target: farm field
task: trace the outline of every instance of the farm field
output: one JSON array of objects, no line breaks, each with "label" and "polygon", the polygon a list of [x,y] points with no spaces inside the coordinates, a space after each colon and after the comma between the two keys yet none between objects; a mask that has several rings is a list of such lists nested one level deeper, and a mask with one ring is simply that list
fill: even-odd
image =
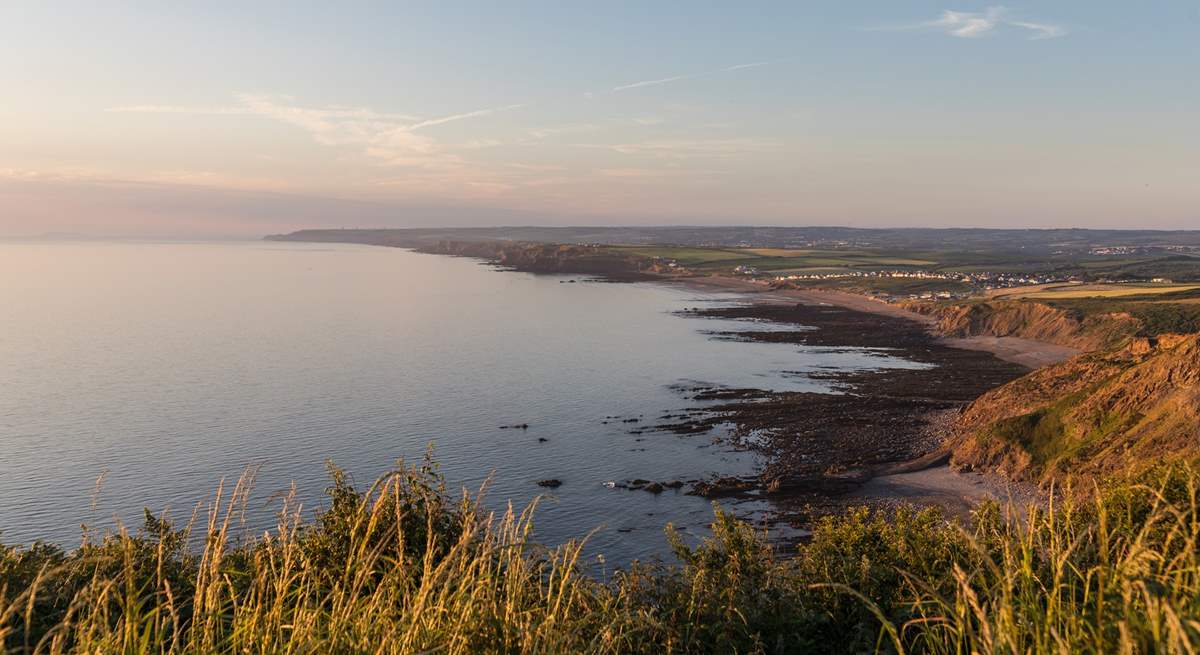
[{"label": "farm field", "polygon": [[863,270],[930,268],[938,264],[934,260],[908,257],[891,253],[881,253],[859,250],[756,248],[710,248],[655,246],[610,246],[613,250],[638,256],[672,259],[687,268],[704,272],[722,272],[740,266],[745,266],[772,272],[807,272],[817,270],[824,272]]},{"label": "farm field", "polygon": [[747,258],[745,251],[733,249],[658,246],[610,246],[612,250],[644,257],[655,257],[675,260],[681,265],[689,267],[711,263]]},{"label": "farm field", "polygon": [[1067,285],[1041,285],[1004,290],[992,296],[998,299],[1038,299],[1043,300],[1081,298],[1115,298],[1135,296],[1158,295],[1192,291],[1200,289],[1200,284],[1069,284]]},{"label": "farm field", "polygon": [[697,274],[729,274],[751,268],[765,276],[816,275],[846,275],[816,280],[792,280],[793,284],[844,289],[855,292],[906,295],[934,292],[964,293],[979,290],[969,283],[954,280],[865,277],[852,274],[885,271],[925,271],[945,273],[981,273],[1023,275],[1081,276],[1085,280],[1129,274],[1147,280],[1153,277],[1175,277],[1177,283],[1049,283],[985,291],[987,299],[1055,301],[1114,299],[1137,301],[1178,301],[1200,292],[1200,258],[1185,255],[1109,257],[1057,255],[1035,258],[1023,254],[928,250],[920,249],[743,247],[739,246],[603,245],[600,250],[627,256],[674,260],[682,268]]}]

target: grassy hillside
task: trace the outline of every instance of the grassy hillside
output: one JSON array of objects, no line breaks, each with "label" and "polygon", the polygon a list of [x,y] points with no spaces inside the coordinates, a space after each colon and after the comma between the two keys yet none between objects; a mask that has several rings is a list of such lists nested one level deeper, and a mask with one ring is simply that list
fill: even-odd
[{"label": "grassy hillside", "polygon": [[1160,334],[1200,332],[1200,293],[1192,292],[1163,294],[1155,296],[1125,296],[1117,299],[1099,298],[1064,299],[1043,301],[1047,305],[1062,310],[1075,320],[1084,321],[1091,317],[1122,315],[1130,316],[1139,323],[1138,334],[1145,336],[1155,336]]},{"label": "grassy hillside", "polygon": [[528,542],[534,510],[498,517],[484,515],[473,501],[449,499],[432,467],[401,468],[363,493],[335,471],[326,511],[307,521],[293,504],[284,505],[277,528],[258,538],[241,539],[236,529],[245,486],[217,499],[205,525],[192,535],[150,515],[138,532],[115,534],[67,553],[53,546],[0,547],[0,639],[12,653],[542,653],[1013,653],[1194,652],[1200,642],[1200,478],[1187,468],[1162,469],[1133,482],[1119,482],[1047,511],[1033,506],[1022,519],[993,504],[982,506],[969,526],[949,523],[933,512],[902,509],[887,517],[862,510],[821,522],[809,544],[781,557],[753,529],[718,511],[711,539],[692,549],[674,539],[680,562],[589,576],[577,542],[549,549]]},{"label": "grassy hillside", "polygon": [[953,460],[957,465],[996,469],[1015,477],[1044,481],[1068,474],[1098,476],[1173,460],[1194,460],[1200,457],[1200,334],[1181,336],[1163,335],[1153,339],[1136,339],[1119,349],[1094,353],[1037,371],[980,397],[960,416]]}]

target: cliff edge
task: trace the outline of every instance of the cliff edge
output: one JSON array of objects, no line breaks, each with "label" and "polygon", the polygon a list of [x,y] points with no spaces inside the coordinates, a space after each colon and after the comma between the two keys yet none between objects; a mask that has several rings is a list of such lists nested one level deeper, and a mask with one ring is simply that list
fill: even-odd
[{"label": "cliff edge", "polygon": [[958,304],[914,303],[906,305],[909,310],[935,318],[934,331],[942,336],[957,337],[990,336],[1005,337],[1012,336],[1061,345],[1088,351],[1115,346],[1138,332],[1142,326],[1141,321],[1128,313],[1112,312],[1080,317],[1063,309],[1037,302],[1015,300],[1011,301],[982,301]]},{"label": "cliff edge", "polygon": [[985,394],[969,405],[956,421],[949,442],[952,466],[969,469],[978,468],[993,470],[1013,478],[1044,483],[1067,474],[1093,476],[1143,468],[1165,461],[1197,459],[1200,454],[1200,334],[1175,335],[1129,338],[1119,347],[1085,354],[1059,364],[1040,369]]}]

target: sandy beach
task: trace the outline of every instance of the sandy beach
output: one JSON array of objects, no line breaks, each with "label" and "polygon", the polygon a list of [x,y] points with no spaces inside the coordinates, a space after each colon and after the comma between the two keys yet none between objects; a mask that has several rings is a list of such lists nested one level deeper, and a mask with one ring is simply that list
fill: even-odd
[{"label": "sandy beach", "polygon": [[1031,503],[1038,503],[1041,497],[1032,485],[1011,482],[995,474],[976,472],[963,473],[955,471],[945,464],[920,470],[875,476],[845,498],[849,501],[879,506],[897,503],[913,503],[941,508],[945,514],[965,520],[979,503],[990,500],[1006,505],[1010,503],[1019,511]]}]

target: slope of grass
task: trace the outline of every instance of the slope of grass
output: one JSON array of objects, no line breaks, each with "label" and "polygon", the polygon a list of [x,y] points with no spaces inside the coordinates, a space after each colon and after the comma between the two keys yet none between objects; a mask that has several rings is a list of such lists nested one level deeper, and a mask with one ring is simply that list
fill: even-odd
[{"label": "slope of grass", "polygon": [[1128,313],[1142,322],[1139,333],[1145,336],[1154,336],[1166,333],[1189,333],[1200,332],[1200,303],[1177,301],[1191,299],[1187,293],[1181,299],[1176,293],[1158,296],[1111,299],[1097,298],[1080,298],[1042,301],[1047,305],[1065,310],[1080,321],[1092,316],[1116,313]]},{"label": "slope of grass", "polygon": [[534,509],[497,516],[485,515],[471,498],[449,499],[433,466],[400,467],[365,491],[355,490],[336,469],[327,510],[306,521],[295,504],[286,503],[276,528],[258,539],[238,540],[234,529],[247,487],[219,496],[202,527],[189,534],[149,515],[140,531],[114,534],[70,552],[48,545],[0,548],[0,638],[12,653],[831,653],[883,651],[909,653],[1194,652],[1200,643],[1200,475],[1183,467],[1096,489],[1048,510],[1032,507],[1022,519],[992,504],[981,507],[967,527],[947,522],[935,512],[902,509],[890,516],[859,510],[820,522],[811,542],[787,557],[777,554],[758,532],[717,510],[710,540],[688,549],[668,530],[680,560],[676,565],[636,566],[600,580],[583,574],[579,541],[547,549],[528,541]]}]

